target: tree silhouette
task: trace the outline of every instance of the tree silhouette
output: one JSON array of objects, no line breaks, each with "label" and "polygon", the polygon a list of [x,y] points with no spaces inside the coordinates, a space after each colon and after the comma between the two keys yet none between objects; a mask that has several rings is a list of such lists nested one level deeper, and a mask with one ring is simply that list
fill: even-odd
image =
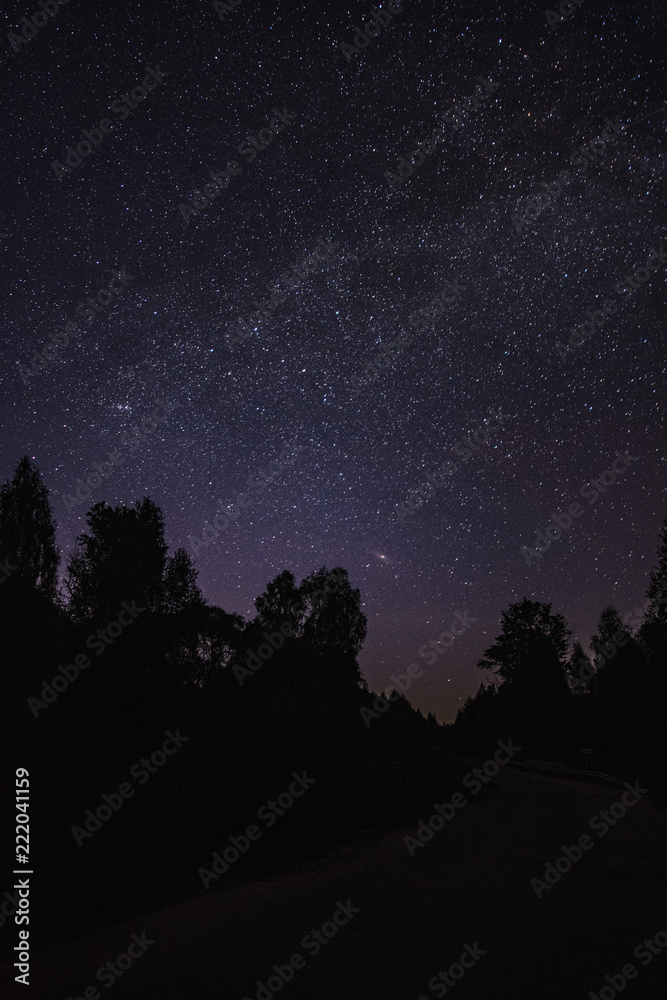
[{"label": "tree silhouette", "polygon": [[532,665],[542,656],[555,656],[556,662],[562,665],[565,657],[571,632],[561,614],[551,615],[551,604],[530,601],[524,597],[523,601],[511,605],[501,615],[502,630],[495,643],[486,650],[478,664],[480,668],[493,670],[502,681],[509,682],[519,679],[531,670]]},{"label": "tree silhouette", "polygon": [[286,569],[267,585],[266,591],[255,600],[257,614],[254,624],[276,628],[287,621],[293,625],[294,637],[305,639],[318,648],[334,650],[353,657],[357,655],[366,636],[367,618],[361,611],[360,591],[351,587],[346,569],[339,567],[330,570],[323,566],[304,579],[297,589],[293,574]]},{"label": "tree silhouette", "polygon": [[658,565],[655,571],[651,572],[649,585],[646,592],[647,602],[643,620],[638,631],[637,638],[640,644],[646,649],[656,668],[663,676],[663,684],[667,684],[665,673],[665,665],[667,661],[667,519],[660,530],[660,543],[657,549]]},{"label": "tree silhouette", "polygon": [[650,602],[645,613],[645,624],[659,623],[667,628],[667,518],[660,531],[661,541],[657,549],[658,561],[657,571],[651,571],[649,584],[646,595]]},{"label": "tree silhouette", "polygon": [[[65,888],[50,894],[60,908],[65,898],[75,911],[78,900],[97,910],[105,870],[116,870],[115,886],[124,901],[149,871],[148,896],[158,884],[180,885],[181,857],[219,843],[283,785],[286,773],[312,766],[317,778],[319,828],[331,830],[341,812],[351,828],[418,818],[416,795],[429,766],[435,783],[427,801],[442,792],[437,748],[444,744],[477,754],[493,755],[498,741],[511,737],[527,756],[564,760],[580,768],[579,747],[593,747],[596,768],[664,790],[667,749],[667,521],[649,585],[646,616],[635,639],[612,605],[603,609],[592,645],[595,667],[578,641],[570,647],[571,630],[550,604],[523,600],[502,611],[500,632],[477,665],[496,674],[493,685],[485,681],[447,729],[412,707],[404,693],[378,713],[378,696],[367,688],[356,659],[368,629],[359,594],[341,567],[314,570],[297,585],[290,569],[279,573],[256,600],[257,615],[252,623],[205,602],[193,561],[183,547],[168,555],[162,511],[147,497],[130,507],[95,504],[68,565],[69,604],[53,599],[58,563],[48,492],[26,457],[0,492],[0,555],[10,574],[0,591],[0,635],[2,639],[0,725],[21,760],[42,781],[37,790],[57,828],[64,830],[127,772],[128,764],[160,746],[168,727],[192,742],[155,778],[137,810],[123,809],[113,824],[122,832],[125,864],[117,867],[112,839],[100,837],[94,850],[77,852],[77,867],[62,868],[63,840],[44,841],[49,867]],[[125,601],[145,609],[135,625],[110,628]],[[280,631],[286,621],[294,625],[293,636]],[[78,660],[85,649],[88,667]]]},{"label": "tree silhouette", "polygon": [[[69,611],[77,621],[114,617],[124,601],[136,600],[140,606],[152,611],[160,610],[163,601],[167,546],[164,539],[164,521],[162,511],[146,496],[132,509],[124,506],[111,507],[99,502],[93,506],[86,516],[91,533],[84,533],[77,538],[77,548],[68,563],[68,574],[66,585],[70,595]],[[183,560],[179,557],[178,567],[184,568]]]},{"label": "tree silhouette", "polygon": [[603,702],[616,697],[621,690],[625,690],[629,687],[640,687],[652,683],[652,673],[647,663],[645,654],[641,647],[624,626],[619,614],[613,606],[609,605],[603,609],[599,619],[597,634],[592,637],[591,646],[595,652],[594,656],[597,673],[597,689]]},{"label": "tree silhouette", "polygon": [[244,631],[246,623],[242,616],[225,612],[219,607],[206,605],[198,614],[197,647],[197,658],[191,665],[189,675],[184,679],[199,688],[207,681],[219,677],[222,670],[240,651]]},{"label": "tree silhouette", "polygon": [[190,608],[202,606],[205,602],[197,582],[198,571],[194,568],[194,561],[185,548],[179,547],[173,555],[167,558],[163,576],[163,586],[161,610],[170,615]]},{"label": "tree silhouette", "polygon": [[282,624],[288,622],[294,627],[294,634],[298,636],[301,632],[303,624],[303,612],[301,596],[295,584],[295,579],[292,573],[286,569],[269,582],[264,593],[255,599],[255,604],[257,611],[256,624],[279,629]]},{"label": "tree silhouette", "polygon": [[566,680],[565,659],[571,632],[561,615],[551,613],[551,605],[524,600],[514,604],[501,614],[502,630],[494,644],[486,650],[478,664],[480,668],[493,670],[502,682],[498,689],[497,704],[502,710],[502,717],[522,744],[531,748],[533,753],[555,753],[564,736],[573,697]]},{"label": "tree silhouette", "polygon": [[593,693],[595,689],[595,683],[596,671],[582,645],[579,641],[575,641],[569,658],[566,664],[566,670],[571,688],[575,694]]},{"label": "tree silhouette", "polygon": [[43,484],[38,470],[25,455],[18,463],[13,478],[0,488],[0,558],[6,561],[9,575],[26,586],[38,590],[51,599],[55,599],[59,553],[55,541],[55,527],[47,489]]},{"label": "tree silhouette", "polygon": [[594,651],[594,660],[597,671],[606,663],[615,658],[619,648],[619,643],[626,644],[630,637],[624,626],[618,611],[611,605],[607,605],[600,614],[597,633],[591,639],[591,647]]},{"label": "tree silhouette", "polygon": [[299,592],[305,607],[305,618],[303,628],[303,637],[314,645],[323,648],[328,648],[355,657],[362,647],[367,631],[367,619],[361,610],[360,590],[351,588],[346,570],[341,567],[336,567],[330,571],[323,567],[302,580]]}]

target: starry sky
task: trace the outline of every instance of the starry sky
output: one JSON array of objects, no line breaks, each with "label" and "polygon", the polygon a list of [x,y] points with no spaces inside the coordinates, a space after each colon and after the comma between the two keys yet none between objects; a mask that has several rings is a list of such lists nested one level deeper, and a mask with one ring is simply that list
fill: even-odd
[{"label": "starry sky", "polygon": [[[663,12],[653,0],[586,0],[553,29],[539,3],[482,4],[409,0],[349,63],[341,49],[370,15],[373,4],[245,0],[221,16],[206,1],[67,3],[24,44],[8,40],[39,7],[23,0],[0,17],[0,76],[3,92],[0,319],[0,478],[8,479],[23,453],[35,459],[50,490],[62,551],[70,554],[91,502],[128,503],[147,494],[165,511],[167,541],[185,547],[245,492],[247,505],[234,524],[196,552],[200,585],[208,601],[250,617],[267,581],[287,567],[300,579],[322,565],[343,565],[362,594],[369,632],[359,663],[370,685],[380,691],[413,660],[426,668],[408,692],[412,703],[448,722],[485,675],[475,664],[498,632],[500,611],[521,597],[552,602],[586,644],[606,603],[625,614],[642,602],[667,506],[663,416],[665,401],[665,263],[632,294],[613,291],[664,240],[666,109]],[[512,222],[604,129],[609,118],[619,130],[559,194],[521,226]],[[579,500],[585,512],[530,565],[521,553],[556,514]],[[562,360],[556,348],[607,297],[619,307],[603,326]],[[115,127],[74,169],[57,177],[53,165],[106,117]],[[428,667],[417,651],[448,628],[457,613],[476,620]],[[580,496],[581,486],[610,468],[617,449],[636,458],[591,504]],[[442,140],[412,175],[390,186],[386,177],[441,125]],[[150,66],[165,76],[122,120],[109,107],[142,82]],[[277,109],[288,117],[284,128],[256,156],[238,154],[239,144],[266,127]],[[74,321],[79,331],[40,374],[29,368],[50,337]],[[241,171],[196,214],[183,210],[232,159]],[[224,339],[278,287],[282,294],[233,352]],[[66,500],[114,449],[122,456],[86,501]],[[79,305],[124,273],[133,278],[95,315]],[[437,319],[411,326],[408,319],[431,304],[449,281],[458,289]],[[290,287],[285,273],[307,261],[324,239],[334,247]],[[481,428],[494,410],[504,416],[475,451],[457,443]],[[453,114],[475,90],[480,75],[494,90],[473,112]],[[157,426],[134,439],[131,431],[152,414],[158,398],[170,404]],[[414,493],[448,460],[450,470],[421,502]],[[395,354],[374,379],[363,373],[390,343]],[[301,448],[281,472],[269,468],[287,444]],[[247,483],[264,472],[270,481],[262,492]],[[410,498],[415,511],[396,513]]]}]

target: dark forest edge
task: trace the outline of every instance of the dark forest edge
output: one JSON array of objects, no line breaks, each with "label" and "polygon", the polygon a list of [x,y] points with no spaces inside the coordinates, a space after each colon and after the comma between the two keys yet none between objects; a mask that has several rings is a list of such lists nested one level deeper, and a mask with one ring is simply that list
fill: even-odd
[{"label": "dark forest edge", "polygon": [[407,827],[455,788],[464,768],[455,753],[487,756],[500,740],[511,738],[524,754],[581,766],[580,748],[593,748],[591,766],[629,780],[643,780],[653,793],[666,794],[667,520],[644,604],[623,620],[612,606],[602,610],[589,657],[551,605],[524,599],[502,612],[500,633],[478,665],[494,675],[447,726],[413,708],[399,691],[389,701],[369,690],[356,660],[367,633],[360,594],[341,567],[315,570],[298,585],[288,569],[278,575],[255,601],[257,615],[250,621],[207,603],[198,586],[196,566],[184,548],[169,556],[162,512],[147,496],[131,507],[94,504],[58,587],[60,559],[49,493],[33,463],[25,456],[0,491],[0,626],[3,649],[1,719],[7,752],[1,775],[5,801],[11,801],[16,766],[30,770],[33,852],[39,867],[44,925],[120,913],[293,868],[363,834]]}]

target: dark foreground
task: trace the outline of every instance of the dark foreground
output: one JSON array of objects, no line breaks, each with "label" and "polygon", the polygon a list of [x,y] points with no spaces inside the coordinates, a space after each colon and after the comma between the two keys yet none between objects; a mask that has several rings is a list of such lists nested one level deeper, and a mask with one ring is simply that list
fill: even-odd
[{"label": "dark foreground", "polygon": [[[604,835],[590,828],[591,818],[620,799],[622,789],[555,779],[504,768],[495,780],[494,793],[472,801],[411,858],[402,838],[415,829],[392,834],[336,860],[329,860],[294,875],[257,882],[227,891],[214,889],[176,905],[124,921],[34,957],[30,988],[15,985],[10,995],[49,1000],[82,997],[91,985],[113,1000],[255,1000],[261,980],[260,1000],[279,994],[287,1000],[403,1000],[450,995],[473,1000],[589,1000],[591,990],[609,1000],[616,994],[605,977],[617,977],[629,962],[638,971],[622,990],[625,1000],[664,1000],[667,977],[667,951],[653,955],[639,944],[667,929],[667,815],[641,800]],[[529,883],[583,834],[590,834],[594,846],[539,899]],[[145,945],[131,948],[138,956],[120,979],[107,972],[103,981],[95,979],[97,970],[126,951],[134,935]],[[449,987],[431,980],[465,955],[469,969]],[[284,969],[296,953],[302,955],[287,985],[275,977],[274,964]],[[334,913],[340,927],[317,951],[311,931],[323,927],[332,935]]]}]

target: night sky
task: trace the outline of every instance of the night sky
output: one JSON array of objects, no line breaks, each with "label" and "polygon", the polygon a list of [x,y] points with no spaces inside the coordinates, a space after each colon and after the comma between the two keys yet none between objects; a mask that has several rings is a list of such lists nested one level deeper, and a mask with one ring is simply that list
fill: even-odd
[{"label": "night sky", "polygon": [[[165,511],[168,544],[185,547],[245,492],[248,505],[226,531],[196,554],[200,585],[208,601],[249,617],[268,580],[287,567],[300,579],[321,566],[343,565],[362,594],[369,633],[359,661],[370,686],[382,691],[413,660],[426,668],[407,695],[415,705],[448,722],[485,675],[475,664],[498,631],[500,611],[521,597],[553,602],[586,645],[604,605],[614,603],[623,616],[642,603],[667,505],[664,451],[666,256],[636,291],[620,289],[664,240],[666,109],[663,12],[653,0],[585,0],[553,30],[540,3],[480,4],[404,0],[401,12],[348,62],[339,44],[351,44],[373,4],[244,0],[220,17],[210,2],[100,3],[71,0],[14,53],[8,36],[40,7],[24,0],[2,16],[0,75],[3,95],[1,237],[0,479],[9,478],[23,453],[36,461],[50,490],[63,554],[70,554],[91,503],[129,504],[147,494]],[[576,501],[584,508],[566,534],[529,562],[519,550]],[[417,651],[447,629],[457,613],[477,620],[429,667]],[[115,126],[71,171],[54,170],[88,131],[108,117]],[[412,175],[390,184],[386,177],[441,125],[441,141]],[[557,350],[606,298],[618,307],[578,348]],[[611,467],[617,450],[634,458],[591,504],[579,491]],[[115,449],[121,457],[86,501],[65,500]],[[233,350],[225,340],[276,286],[275,303]],[[142,100],[119,116],[110,106],[143,82],[150,68],[165,76]],[[72,322],[78,331],[40,374],[30,369],[36,355]],[[237,173],[196,215],[186,208],[231,160]],[[80,305],[121,274],[125,283],[99,313]],[[284,125],[264,149],[238,146],[267,127],[278,111]],[[161,398],[171,409],[137,443],[128,432],[151,416]],[[395,357],[360,388],[365,366],[390,343]],[[440,317],[409,325],[444,289],[447,301]],[[461,114],[480,77],[493,85],[476,109]],[[301,449],[281,472],[267,469],[287,445]],[[429,498],[418,501],[414,492],[448,462]],[[320,246],[330,247],[307,274],[288,279]],[[457,442],[485,427],[488,440],[472,449]],[[272,479],[262,493],[247,480],[263,472]],[[558,194],[554,181],[568,168],[573,178]],[[535,208],[544,181],[555,195]],[[607,129],[608,141],[581,153]],[[531,205],[533,220],[515,221]]]}]

